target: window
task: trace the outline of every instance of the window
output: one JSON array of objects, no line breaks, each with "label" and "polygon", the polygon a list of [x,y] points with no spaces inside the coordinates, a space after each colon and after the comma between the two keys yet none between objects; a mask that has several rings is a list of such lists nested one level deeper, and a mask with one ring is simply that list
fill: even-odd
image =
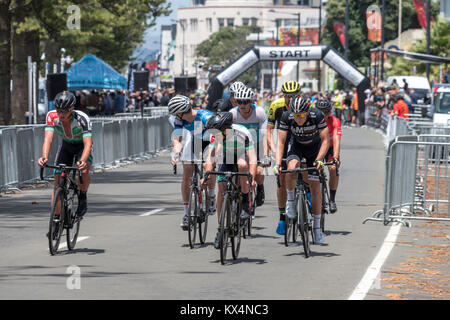
[{"label": "window", "polygon": [[297,5],[310,6],[310,0],[297,0]]},{"label": "window", "polygon": [[233,27],[234,25],[234,19],[232,18],[227,18],[227,26],[229,27]]},{"label": "window", "polygon": [[257,24],[257,20],[259,19],[255,18],[251,18],[251,24],[252,26],[256,26]]},{"label": "window", "polygon": [[205,0],[193,0],[193,6],[196,6],[205,5]]},{"label": "window", "polygon": [[283,24],[286,27],[297,27],[298,23],[298,20],[296,19],[284,19]]},{"label": "window", "polygon": [[198,30],[198,20],[196,19],[190,19],[190,28],[192,32],[197,32]]},{"label": "window", "polygon": [[223,18],[218,18],[219,30],[223,28],[225,25],[225,21],[224,23],[225,19]]},{"label": "window", "polygon": [[242,23],[244,26],[248,26],[249,24],[250,19],[248,18],[242,18]]},{"label": "window", "polygon": [[179,22],[182,30],[184,30],[186,27],[186,21],[187,23],[186,19],[180,19]]},{"label": "window", "polygon": [[212,32],[212,19],[210,18],[206,18],[206,22],[207,30],[210,32]]}]

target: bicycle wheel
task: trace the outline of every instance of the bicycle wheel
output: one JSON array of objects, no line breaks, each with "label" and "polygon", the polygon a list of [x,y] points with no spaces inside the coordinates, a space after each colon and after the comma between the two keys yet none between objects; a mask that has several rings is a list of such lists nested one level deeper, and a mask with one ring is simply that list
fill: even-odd
[{"label": "bicycle wheel", "polygon": [[329,213],[329,195],[326,186],[322,186],[322,212],[320,224],[321,229],[324,234],[325,232],[325,215]]},{"label": "bicycle wheel", "polygon": [[221,265],[225,264],[229,242],[229,236],[231,220],[231,208],[230,197],[227,193],[224,198],[223,204],[221,212],[220,223],[219,227],[220,233],[220,255]]},{"label": "bicycle wheel", "polygon": [[190,188],[190,193],[188,209],[188,236],[189,244],[191,249],[194,248],[197,232],[197,227],[199,212],[199,199],[198,190],[195,186]]},{"label": "bicycle wheel", "polygon": [[308,235],[309,230],[308,211],[306,202],[307,200],[304,194],[302,194],[298,199],[297,205],[298,219],[298,229],[302,240],[305,256],[307,259],[310,255],[310,251],[309,234]]},{"label": "bicycle wheel", "polygon": [[[198,224],[199,232],[200,244],[204,244],[206,240],[207,230],[208,225],[209,207],[210,203],[209,198],[206,191],[201,191],[199,194],[201,195],[200,208],[205,208],[205,210],[201,209],[199,211],[199,215]],[[203,202],[205,205],[201,206]]]},{"label": "bicycle wheel", "polygon": [[72,207],[67,209],[68,226],[66,229],[66,237],[67,245],[69,250],[73,250],[75,247],[79,232],[80,224],[80,220],[76,219],[76,209],[78,206],[78,198],[77,194],[74,194],[72,200]]},{"label": "bicycle wheel", "polygon": [[232,234],[231,238],[232,250],[232,256],[235,261],[238,257],[240,249],[242,233],[244,232],[245,226],[244,220],[242,222],[242,226],[240,217],[242,210],[242,201],[234,202],[237,200],[232,200],[231,218],[232,224],[231,222]]},{"label": "bicycle wheel", "polygon": [[[55,192],[52,209],[50,216],[48,237],[50,254],[54,256],[57,252],[63,230],[64,222],[64,209],[65,205],[64,196],[64,192],[62,188],[58,187]],[[56,215],[57,207],[59,207],[60,214],[59,215],[59,223]]]}]

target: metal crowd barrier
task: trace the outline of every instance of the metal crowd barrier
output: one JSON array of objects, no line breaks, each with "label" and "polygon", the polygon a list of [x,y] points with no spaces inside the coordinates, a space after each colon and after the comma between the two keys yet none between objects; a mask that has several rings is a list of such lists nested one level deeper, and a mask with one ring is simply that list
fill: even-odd
[{"label": "metal crowd barrier", "polygon": [[384,205],[382,210],[378,210],[373,213],[372,217],[365,219],[363,223],[370,221],[380,221],[386,225],[392,222],[400,222],[407,226],[411,225],[409,220],[450,221],[450,126],[434,126],[430,123],[418,123],[412,124],[402,119],[397,119],[397,123],[391,122],[391,126],[400,132],[406,128],[407,133],[390,140],[387,151],[385,176]]},{"label": "metal crowd barrier", "polygon": [[[97,118],[92,118],[92,125],[93,147],[92,153],[93,159],[93,169],[103,169],[116,166],[122,163],[129,163],[141,159],[146,159],[154,155],[159,151],[167,148],[171,145],[170,136],[173,129],[168,120],[168,115],[163,116],[138,118],[130,117],[122,117],[111,120],[107,119],[101,120]],[[45,125],[20,126],[0,127],[0,191],[18,190],[22,184],[35,182],[39,180],[39,169],[37,165],[37,160],[42,154],[42,147],[44,140]],[[49,163],[54,163],[61,138],[55,133],[49,157]],[[52,173],[46,171],[47,176]]]}]

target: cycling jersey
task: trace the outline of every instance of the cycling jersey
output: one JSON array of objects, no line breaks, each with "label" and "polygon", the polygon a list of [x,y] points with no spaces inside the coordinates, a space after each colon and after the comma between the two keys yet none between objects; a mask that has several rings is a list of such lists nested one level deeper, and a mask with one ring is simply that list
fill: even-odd
[{"label": "cycling jersey", "polygon": [[283,112],[287,111],[287,108],[286,103],[284,97],[283,97],[273,101],[270,106],[268,114],[268,125],[275,127],[277,123],[279,123],[280,120],[283,113]]},{"label": "cycling jersey", "polygon": [[210,111],[205,109],[196,110],[197,114],[193,122],[189,122],[185,120],[181,120],[176,117],[174,119],[174,131],[176,135],[182,135],[182,130],[183,128],[189,131],[195,138],[199,139],[203,139],[206,131],[206,124],[209,119],[214,114]]},{"label": "cycling jersey", "polygon": [[317,109],[314,108],[309,110],[309,114],[305,123],[301,126],[296,123],[294,119],[293,114],[288,111],[283,113],[280,122],[280,130],[286,131],[290,132],[292,137],[291,140],[292,140],[303,145],[308,145],[313,144],[320,143],[321,139],[320,136],[320,132],[327,127],[324,115]]},{"label": "cycling jersey", "polygon": [[71,137],[68,137],[65,132],[61,121],[56,111],[52,110],[53,111],[48,112],[46,119],[46,126],[45,131],[56,131],[63,139],[65,141],[69,143],[82,143],[84,138],[92,136],[92,132],[91,123],[89,117],[84,113],[78,110],[73,110],[73,117],[71,121]]},{"label": "cycling jersey", "polygon": [[251,132],[255,142],[260,143],[263,134],[260,133],[260,130],[266,130],[267,124],[267,117],[265,113],[263,108],[253,104],[251,106],[252,112],[249,118],[245,119],[240,112],[239,107],[235,107],[229,111],[233,114],[233,123],[240,124],[247,128]]},{"label": "cycling jersey", "polygon": [[329,130],[330,140],[329,147],[332,148],[333,146],[333,136],[340,136],[342,135],[341,126],[341,121],[336,117],[330,115],[327,120],[327,126]]}]

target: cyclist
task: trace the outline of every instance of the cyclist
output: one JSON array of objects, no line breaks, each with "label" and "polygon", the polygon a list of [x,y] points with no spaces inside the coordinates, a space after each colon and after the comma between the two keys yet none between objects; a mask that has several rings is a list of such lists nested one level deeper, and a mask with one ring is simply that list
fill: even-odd
[{"label": "cyclist", "polygon": [[[55,109],[47,113],[44,141],[42,149],[42,156],[38,161],[39,166],[44,167],[48,161],[48,157],[55,132],[62,137],[63,141],[59,147],[56,157],[55,164],[57,165],[64,164],[68,166],[72,166],[74,159],[82,175],[82,184],[79,183],[80,192],[79,199],[79,203],[76,211],[77,219],[81,219],[87,211],[87,193],[90,183],[90,176],[89,172],[92,162],[92,158],[91,153],[93,144],[91,123],[88,115],[78,110],[73,110],[77,99],[70,91],[64,91],[57,94],[54,100]],[[55,170],[54,191],[55,191],[60,181],[60,171]],[[53,203],[54,192],[51,199]],[[55,212],[57,216],[61,212]]]},{"label": "cyclist", "polygon": [[[276,164],[274,169],[275,174],[279,175],[284,147],[286,143],[287,132],[290,131],[292,136],[289,145],[287,157],[287,168],[290,170],[299,167],[301,159],[306,158],[307,167],[315,167],[320,171],[324,166],[322,160],[325,156],[328,149],[329,141],[329,131],[323,114],[315,108],[310,108],[311,100],[302,96],[296,96],[290,103],[290,111],[284,112],[280,121],[280,129],[278,133],[278,148]],[[320,229],[320,224],[322,201],[319,178],[316,170],[308,174],[308,179],[311,192],[311,198],[312,205],[311,212],[314,218],[314,222],[313,226],[316,243],[324,243],[323,235]],[[291,173],[286,175],[287,198],[286,209],[286,213],[289,218],[296,218],[295,203],[295,189],[297,178],[297,174]]]},{"label": "cyclist", "polygon": [[[269,149],[273,154],[277,152],[276,146],[272,136],[274,128],[279,128],[281,117],[284,112],[288,110],[289,104],[292,98],[299,94],[301,88],[299,82],[290,80],[286,82],[282,85],[281,90],[284,96],[281,98],[275,100],[271,103],[268,114],[267,135],[267,144]],[[286,189],[285,174],[280,174],[280,187],[277,186],[277,195],[279,211],[279,220],[276,232],[281,235],[285,235],[285,207],[287,198]],[[287,156],[288,142],[286,143],[283,155],[284,160]],[[290,132],[287,132],[286,142],[290,140]],[[286,164],[283,160],[282,165],[282,169],[287,169]]]},{"label": "cyclist", "polygon": [[[252,177],[252,186],[249,186],[247,178],[239,177],[239,181],[243,198],[241,218],[245,219],[249,217],[249,195],[250,187],[255,188],[255,178],[257,170],[257,158],[252,135],[244,126],[237,124],[233,124],[233,115],[229,112],[222,112],[208,120],[206,127],[214,134],[215,144],[215,151],[217,155],[221,157],[219,171],[244,172],[249,172]],[[217,180],[219,187],[217,202],[218,221],[220,221],[220,217],[224,191],[226,187],[226,180],[224,176],[218,176]],[[214,246],[218,250],[220,242],[220,229],[216,236]]]},{"label": "cyclist", "polygon": [[[233,123],[239,124],[244,126],[249,130],[252,135],[257,148],[256,152],[258,161],[262,159],[261,163],[270,165],[270,158],[268,154],[267,142],[265,137],[267,125],[267,116],[263,108],[252,103],[254,98],[254,93],[250,88],[242,87],[235,95],[235,99],[238,106],[230,110],[233,116]],[[257,206],[261,206],[264,202],[265,198],[264,189],[264,176],[262,171],[263,167],[258,167],[255,179],[257,184],[256,203]]]},{"label": "cyclist", "polygon": [[338,186],[339,178],[339,173],[338,169],[340,165],[340,145],[342,133],[341,128],[341,121],[337,118],[331,115],[331,111],[332,107],[331,103],[326,99],[320,99],[316,104],[316,108],[320,110],[324,114],[330,136],[329,143],[330,145],[327,153],[325,157],[325,162],[329,162],[333,159],[336,163],[336,165],[328,166],[330,177],[329,183],[330,195],[330,202],[329,204],[331,213],[335,213],[337,209],[335,198]]},{"label": "cyclist", "polygon": [[334,106],[335,112],[336,117],[340,120],[342,119],[342,107],[343,91],[339,92],[339,90],[335,90],[334,93],[332,100]]},{"label": "cyclist", "polygon": [[237,81],[233,83],[232,83],[229,88],[230,93],[229,97],[223,99],[221,104],[218,107],[217,112],[227,112],[231,110],[233,108],[237,106],[236,100],[235,99],[235,95],[241,88],[245,88],[246,86],[241,82]]},{"label": "cyclist", "polygon": [[[183,175],[181,189],[184,211],[184,215],[180,226],[184,231],[188,230],[189,188],[194,168],[194,164],[189,162],[193,160],[205,160],[204,169],[208,171],[213,169],[214,164],[212,160],[212,149],[208,147],[210,143],[210,139],[205,126],[209,118],[213,116],[211,111],[204,109],[196,110],[192,109],[189,98],[185,96],[179,95],[173,98],[169,101],[168,108],[169,113],[175,116],[174,121],[174,132],[172,136],[173,147],[173,151],[171,155],[171,164],[174,165],[181,159],[183,163]],[[207,214],[214,214],[215,210],[215,184],[212,179],[207,187],[208,196],[211,201],[209,205],[210,210]],[[181,142],[183,137],[184,128],[187,132],[184,147]]]}]

